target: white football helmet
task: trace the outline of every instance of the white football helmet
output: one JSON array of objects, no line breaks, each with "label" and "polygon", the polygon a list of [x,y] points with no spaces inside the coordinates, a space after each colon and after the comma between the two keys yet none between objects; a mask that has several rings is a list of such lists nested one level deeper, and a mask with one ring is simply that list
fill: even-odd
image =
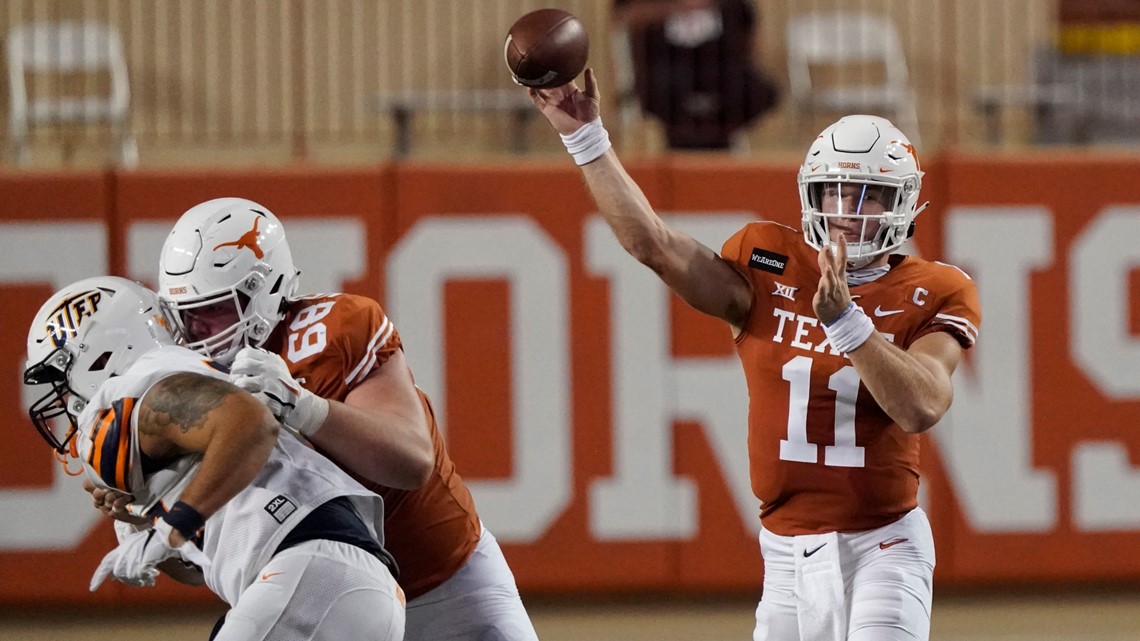
[{"label": "white football helmet", "polygon": [[[199,204],[183,214],[167,237],[161,254],[158,295],[188,347],[228,365],[241,347],[247,344],[259,346],[265,342],[284,315],[286,300],[294,296],[299,284],[299,271],[295,268],[282,224],[268,209],[252,201],[238,198],[219,198]],[[220,308],[234,321],[225,328],[208,327],[194,319],[217,313]]]},{"label": "white football helmet", "polygon": [[[155,293],[139,284],[120,277],[105,276],[85,279],[65,287],[48,299],[36,314],[28,334],[27,345],[27,362],[22,382],[27,385],[50,385],[51,389],[33,404],[29,413],[38,431],[59,453],[64,454],[77,429],[76,419],[103,382],[122,373],[143,354],[158,346],[176,344]],[[57,419],[66,414],[71,427],[62,433],[56,429]]]},{"label": "white football helmet", "polygon": [[[922,173],[915,150],[905,135],[886,119],[867,115],[848,115],[826,128],[812,144],[799,171],[798,180],[802,211],[802,225],[805,241],[818,250],[826,243],[831,243],[830,228],[842,225],[847,236],[848,264],[853,270],[867,265],[876,257],[890,252],[901,246],[913,232],[913,220],[927,205],[918,206]],[[885,210],[881,213],[863,213],[864,198],[873,199]],[[846,212],[840,195],[850,195],[847,202],[854,203]]]}]

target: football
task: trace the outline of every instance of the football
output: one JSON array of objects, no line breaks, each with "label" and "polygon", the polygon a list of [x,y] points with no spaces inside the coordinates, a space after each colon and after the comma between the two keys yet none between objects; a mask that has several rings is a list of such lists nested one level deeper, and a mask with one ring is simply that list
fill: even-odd
[{"label": "football", "polygon": [[584,70],[588,58],[589,48],[588,34],[583,24],[573,15],[563,10],[547,8],[533,11],[524,15],[513,24],[507,34],[504,46],[504,55],[513,79],[517,84],[534,88],[553,88],[569,83]]}]

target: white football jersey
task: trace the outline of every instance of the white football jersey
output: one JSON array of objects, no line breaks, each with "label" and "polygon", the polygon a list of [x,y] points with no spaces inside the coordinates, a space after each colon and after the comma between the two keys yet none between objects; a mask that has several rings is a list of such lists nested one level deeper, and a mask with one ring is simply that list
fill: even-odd
[{"label": "white football jersey", "polygon": [[[206,521],[201,549],[213,562],[205,578],[207,586],[232,606],[273,555],[285,536],[315,508],[338,496],[348,497],[373,536],[383,544],[383,500],[284,429],[268,461],[250,485]],[[131,494],[133,499],[128,511],[156,519],[178,500],[200,465],[201,455],[185,456],[159,470],[145,470],[137,435],[137,404],[155,383],[175,373],[192,372],[226,380],[226,375],[197,353],[176,345],[152,350],[141,357],[126,373],[108,380],[100,387],[79,418],[78,449],[88,477],[98,486]]]}]

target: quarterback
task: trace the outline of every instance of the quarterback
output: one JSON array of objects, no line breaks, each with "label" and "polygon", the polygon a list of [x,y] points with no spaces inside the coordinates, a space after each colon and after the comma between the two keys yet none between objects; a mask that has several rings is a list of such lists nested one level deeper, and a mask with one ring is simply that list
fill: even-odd
[{"label": "quarterback", "polygon": [[760,546],[764,561],[763,595],[756,611],[755,641],[859,641],[928,639],[935,555],[929,522],[917,502],[919,434],[935,425],[948,410],[953,394],[951,375],[977,337],[980,315],[976,287],[957,267],[894,253],[913,232],[923,174],[915,151],[905,135],[882,117],[849,115],[828,127],[812,142],[798,175],[802,212],[799,230],[769,222],[752,222],[726,241],[719,254],[664,224],[618,160],[599,116],[599,95],[593,70],[587,70],[584,91],[573,85],[529,92],[533,101],[559,133],[582,172],[597,205],[623,247],[695,309],[725,321],[731,329],[749,388],[748,445],[752,488],[760,503]]}]

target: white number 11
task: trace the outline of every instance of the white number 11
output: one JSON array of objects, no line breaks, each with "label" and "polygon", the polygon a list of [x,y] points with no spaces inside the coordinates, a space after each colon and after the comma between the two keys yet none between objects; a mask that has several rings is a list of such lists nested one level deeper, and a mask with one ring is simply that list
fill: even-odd
[{"label": "white number 11", "polygon": [[[834,445],[825,446],[824,464],[829,466],[848,467],[864,467],[864,448],[855,444],[855,405],[858,394],[860,380],[854,367],[847,365],[836,372],[829,378],[828,388],[836,392],[834,431]],[[818,445],[807,441],[807,417],[812,359],[806,356],[797,356],[785,364],[782,370],[783,379],[790,383],[787,438],[780,441],[780,460],[813,463],[818,462]]]}]

